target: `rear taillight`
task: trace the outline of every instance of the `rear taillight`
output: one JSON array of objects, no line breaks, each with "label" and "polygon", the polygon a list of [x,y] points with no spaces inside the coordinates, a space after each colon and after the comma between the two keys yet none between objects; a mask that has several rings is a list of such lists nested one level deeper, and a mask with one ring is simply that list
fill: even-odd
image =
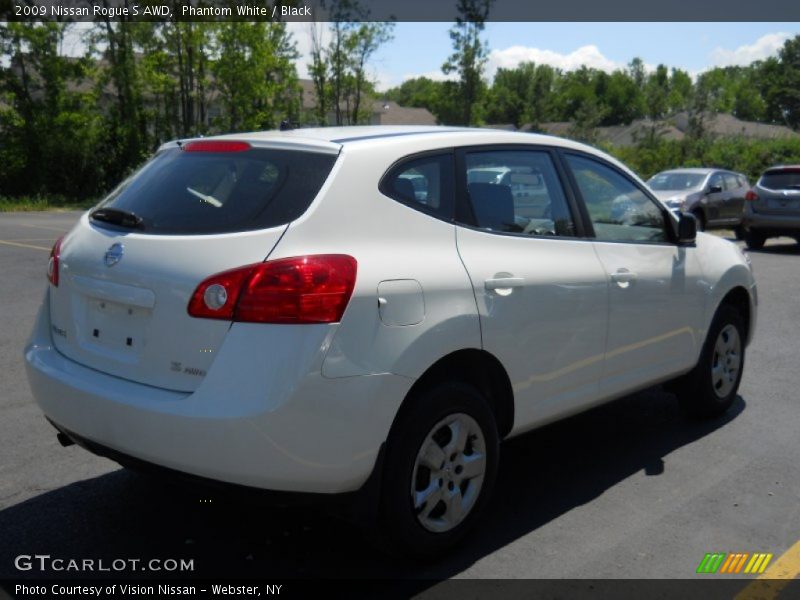
[{"label": "rear taillight", "polygon": [[63,236],[56,241],[51,250],[47,268],[47,278],[53,285],[57,287],[59,283],[59,269],[61,245],[63,238]]},{"label": "rear taillight", "polygon": [[346,255],[313,255],[281,259],[249,265],[214,275],[202,282],[194,291],[188,307],[188,313],[194,317],[230,320],[244,322],[295,324],[308,323],[328,323],[340,321],[351,296],[356,279],[357,263],[354,258]]},{"label": "rear taillight", "polygon": [[748,190],[748,191],[745,196],[745,200],[750,201],[757,201],[759,198],[757,194],[752,190]]}]

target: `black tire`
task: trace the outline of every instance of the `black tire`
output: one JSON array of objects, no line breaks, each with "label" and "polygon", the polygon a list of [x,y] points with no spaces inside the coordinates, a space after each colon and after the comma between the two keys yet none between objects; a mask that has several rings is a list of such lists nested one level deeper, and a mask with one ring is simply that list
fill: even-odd
[{"label": "black tire", "polygon": [[697,225],[696,229],[701,232],[706,230],[706,221],[704,216],[701,210],[695,209],[691,213],[695,218]]},{"label": "black tire", "polygon": [[733,229],[734,235],[736,240],[744,240],[745,234],[745,233],[744,229],[742,225],[738,225]]},{"label": "black tire", "polygon": [[744,240],[748,248],[753,249],[759,249],[763,247],[767,238],[765,235],[757,230],[747,229],[744,233]]},{"label": "black tire", "polygon": [[[711,418],[721,415],[729,409],[735,400],[745,364],[745,331],[743,318],[737,309],[730,305],[725,304],[720,307],[712,322],[698,362],[693,370],[676,382],[674,389],[682,408],[688,415],[698,418]],[[727,369],[722,366],[726,361],[715,349],[724,330],[730,337],[731,328],[735,329],[739,344],[738,348],[739,360],[738,368],[731,379],[727,370],[723,376],[727,381],[723,386],[719,380],[715,380],[715,370],[719,377],[719,369]],[[730,390],[726,387],[731,384]]]},{"label": "black tire", "polygon": [[[393,548],[408,556],[419,559],[430,560],[442,555],[460,542],[475,525],[490,498],[496,477],[499,452],[499,442],[495,418],[486,400],[474,387],[460,382],[439,383],[409,399],[411,403],[399,416],[391,431],[387,444],[381,499],[381,525],[384,533]],[[450,426],[436,427],[455,415],[466,415],[479,427],[483,437],[485,467],[482,482],[472,491],[474,500],[464,518],[450,529],[442,532],[435,532],[423,526],[424,516],[418,517],[412,497],[412,480],[424,489],[426,476],[432,485],[437,482],[443,495],[449,487],[451,495],[456,489],[459,498],[469,496],[474,479],[462,483],[454,483],[458,467],[447,468],[446,477],[454,477],[445,482],[426,467],[416,463],[424,442],[430,444],[432,429],[437,428],[437,433],[453,434]],[[428,512],[435,517],[437,508],[444,508],[445,513],[449,510],[442,500],[436,500],[430,511],[426,511],[427,503],[423,503],[419,515]],[[470,447],[461,457],[477,456],[475,448]],[[446,465],[457,464],[446,461]]]}]

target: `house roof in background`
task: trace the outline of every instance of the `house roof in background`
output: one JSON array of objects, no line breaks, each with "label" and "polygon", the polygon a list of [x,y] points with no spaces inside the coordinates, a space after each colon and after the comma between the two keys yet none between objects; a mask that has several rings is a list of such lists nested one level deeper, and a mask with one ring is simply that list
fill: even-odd
[{"label": "house roof in background", "polygon": [[[378,99],[373,99],[371,109],[371,113],[379,125],[436,125],[436,119],[430,111],[425,108],[404,107],[393,101]],[[299,79],[301,90],[301,105],[304,110],[313,110],[316,106],[316,91],[313,81],[308,79]]]}]

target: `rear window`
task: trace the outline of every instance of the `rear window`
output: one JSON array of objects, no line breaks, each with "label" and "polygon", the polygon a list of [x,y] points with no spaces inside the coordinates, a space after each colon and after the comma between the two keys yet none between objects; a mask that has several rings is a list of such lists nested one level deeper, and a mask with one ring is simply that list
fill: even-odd
[{"label": "rear window", "polygon": [[[142,219],[141,229],[147,233],[170,234],[208,234],[244,231],[274,227],[288,223],[303,214],[319,191],[332,168],[337,156],[312,152],[254,148],[237,152],[190,152],[176,148],[161,151],[132,176],[115,189],[95,208],[110,208],[133,213]],[[109,226],[105,222],[95,221],[99,226]]]},{"label": "rear window", "polygon": [[800,169],[788,170],[772,171],[765,172],[762,176],[760,184],[764,188],[776,190],[793,189],[800,190]]}]

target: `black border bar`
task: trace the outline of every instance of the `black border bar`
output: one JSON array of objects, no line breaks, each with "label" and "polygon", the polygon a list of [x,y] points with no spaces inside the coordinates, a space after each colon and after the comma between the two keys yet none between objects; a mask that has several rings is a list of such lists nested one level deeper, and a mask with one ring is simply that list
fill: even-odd
[{"label": "black border bar", "polygon": [[[211,0],[0,0],[0,21],[64,21],[101,22],[105,20],[158,21],[272,21],[325,22],[333,20],[329,0]],[[636,22],[660,21],[681,22],[800,22],[800,3],[795,0],[702,0],[676,0],[664,1],[648,0],[566,0],[558,2],[543,0],[493,0],[487,21],[492,22]],[[356,21],[451,22],[457,17],[456,0],[361,0],[360,9],[339,20]],[[681,43],[678,38],[664,43]]]}]

